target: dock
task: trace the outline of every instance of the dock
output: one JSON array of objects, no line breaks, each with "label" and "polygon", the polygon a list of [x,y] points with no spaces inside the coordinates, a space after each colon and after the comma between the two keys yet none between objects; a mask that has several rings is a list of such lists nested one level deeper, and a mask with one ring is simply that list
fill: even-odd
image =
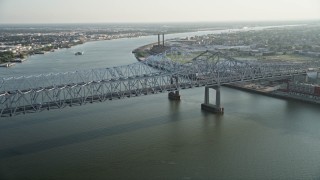
[{"label": "dock", "polygon": [[15,63],[2,63],[4,64],[0,64],[0,67],[7,67],[7,68],[15,65]]},{"label": "dock", "polygon": [[21,63],[25,61],[26,61],[26,59],[22,59],[18,58],[13,60],[12,60],[9,62],[16,63]]}]

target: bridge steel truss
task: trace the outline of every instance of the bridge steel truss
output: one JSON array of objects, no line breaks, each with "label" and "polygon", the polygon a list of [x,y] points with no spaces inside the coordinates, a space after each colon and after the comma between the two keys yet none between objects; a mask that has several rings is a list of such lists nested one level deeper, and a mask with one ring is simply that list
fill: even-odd
[{"label": "bridge steel truss", "polygon": [[295,75],[305,74],[308,68],[319,67],[319,62],[297,63],[265,63],[257,61],[240,61],[216,52],[211,52],[207,51],[192,59],[189,63],[183,64],[170,60],[163,54],[155,56],[151,56],[145,61],[124,66],[60,73],[56,73],[17,77],[4,78],[0,80],[0,117],[4,117],[53,109],[58,109],[70,106],[83,105],[89,103],[120,99],[160,93],[178,91],[182,89],[207,86],[227,84],[236,82],[251,81],[262,79],[282,78]]}]

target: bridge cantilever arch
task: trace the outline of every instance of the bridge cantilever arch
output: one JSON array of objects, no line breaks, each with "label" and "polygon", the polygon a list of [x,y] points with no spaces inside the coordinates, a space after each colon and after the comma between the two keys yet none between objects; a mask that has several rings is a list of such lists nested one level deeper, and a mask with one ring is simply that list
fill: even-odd
[{"label": "bridge cantilever arch", "polygon": [[[181,63],[172,61],[164,54],[160,54],[155,56],[151,56],[142,62],[137,62],[129,65],[106,68],[59,73],[42,74],[38,75],[4,78],[0,79],[0,117],[4,117],[28,113],[41,112],[41,111],[81,105],[89,103],[136,97],[160,93],[169,92],[169,99],[180,99],[179,91],[190,88],[199,87],[205,87],[205,100],[202,105],[202,109],[216,112],[224,112],[220,100],[220,86],[225,84],[263,79],[281,78],[301,74],[305,74],[308,68],[319,68],[319,62],[297,63],[280,62],[274,63],[268,63],[256,61],[240,61],[216,52],[205,51],[187,63]],[[213,87],[216,91],[216,104],[212,106],[209,102],[209,89]]]}]

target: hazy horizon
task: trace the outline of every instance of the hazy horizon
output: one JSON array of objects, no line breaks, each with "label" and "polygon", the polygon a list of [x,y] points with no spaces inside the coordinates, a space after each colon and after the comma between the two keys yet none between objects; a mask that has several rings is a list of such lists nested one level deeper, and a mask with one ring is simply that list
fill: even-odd
[{"label": "hazy horizon", "polygon": [[320,18],[318,19],[314,19],[294,20],[269,20],[253,21],[247,20],[249,21],[174,21],[170,22],[170,21],[165,22],[167,21],[160,22],[162,21],[156,22],[33,22],[35,23],[30,22],[24,23],[26,22],[8,23],[1,23],[0,26],[3,25],[62,25],[67,24],[65,25],[72,24],[70,25],[76,24],[74,25],[99,24],[112,24],[135,24],[139,25],[140,24],[142,25],[147,24],[162,25],[169,24],[167,25],[174,24],[234,24],[253,23],[251,24],[258,23],[264,23],[269,24],[267,23],[275,24],[280,23],[278,24],[285,23],[290,23],[288,24],[294,23],[315,22],[320,22]]},{"label": "hazy horizon", "polygon": [[26,1],[20,0],[0,0],[0,24],[47,24],[84,23],[192,23],[196,22],[205,23],[238,22],[256,22],[261,21],[265,22],[284,21],[307,21],[320,20],[320,1],[316,0],[270,0],[266,1],[260,0],[244,0],[240,1],[234,0],[228,0],[216,2],[208,0],[199,0],[195,2],[188,0],[183,1],[179,0],[174,1],[170,0],[155,1],[149,0],[138,0],[134,1],[122,0],[113,1],[109,0],[93,0],[89,1],[81,0],[70,0],[66,1],[60,0],[49,0],[45,1],[37,0],[30,0]]}]

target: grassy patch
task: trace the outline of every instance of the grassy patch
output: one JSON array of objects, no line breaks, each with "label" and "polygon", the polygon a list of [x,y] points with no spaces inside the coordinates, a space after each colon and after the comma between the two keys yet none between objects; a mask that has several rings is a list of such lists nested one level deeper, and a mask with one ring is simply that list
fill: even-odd
[{"label": "grassy patch", "polygon": [[269,56],[265,56],[266,60],[274,60],[289,61],[306,61],[319,59],[320,58],[316,58],[304,56],[293,54],[288,54],[286,55],[281,55]]}]

